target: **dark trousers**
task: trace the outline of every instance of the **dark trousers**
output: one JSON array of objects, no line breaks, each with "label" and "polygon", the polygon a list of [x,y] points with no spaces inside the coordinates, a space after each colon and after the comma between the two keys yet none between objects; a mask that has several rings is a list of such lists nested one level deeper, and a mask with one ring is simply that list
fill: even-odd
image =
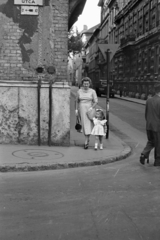
[{"label": "dark trousers", "polygon": [[147,136],[148,140],[146,146],[143,151],[142,154],[143,154],[147,157],[149,157],[149,155],[152,149],[154,148],[155,150],[154,154],[155,158],[155,162],[156,162],[160,163],[160,132],[156,132],[149,130],[147,130]]}]

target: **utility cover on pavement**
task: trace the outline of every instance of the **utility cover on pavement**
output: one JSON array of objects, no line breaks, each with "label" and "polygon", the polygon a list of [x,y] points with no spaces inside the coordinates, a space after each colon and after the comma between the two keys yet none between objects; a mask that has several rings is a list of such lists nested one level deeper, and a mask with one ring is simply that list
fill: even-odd
[{"label": "utility cover on pavement", "polygon": [[26,149],[22,150],[14,151],[12,154],[13,156],[18,158],[25,159],[42,160],[46,160],[44,161],[55,159],[59,159],[63,157],[64,156],[63,154],[56,151],[41,149]]}]

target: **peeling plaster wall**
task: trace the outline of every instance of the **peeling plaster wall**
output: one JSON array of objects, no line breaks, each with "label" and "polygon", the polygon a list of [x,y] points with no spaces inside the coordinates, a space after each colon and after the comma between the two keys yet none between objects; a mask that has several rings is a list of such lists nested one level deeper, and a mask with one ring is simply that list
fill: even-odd
[{"label": "peeling plaster wall", "polygon": [[[48,135],[49,125],[48,127],[49,121],[49,89],[47,88],[41,88],[40,107],[41,105],[41,118],[40,122],[41,126],[41,142],[43,145],[47,145],[48,143]],[[54,100],[54,97],[53,98]]]},{"label": "peeling plaster wall", "polygon": [[[66,88],[67,87],[63,88],[63,90],[60,88],[53,88],[52,97],[54,98],[52,112],[53,112],[52,136],[52,142],[55,144],[60,144],[60,141],[58,140],[61,140],[63,145],[69,144],[70,134],[70,107],[69,109],[70,103],[70,88]],[[58,110],[61,109],[61,111]]]},{"label": "peeling plaster wall", "polygon": [[19,119],[18,118],[19,107],[18,104],[18,90],[17,88],[7,87],[8,86],[0,88],[0,143],[7,143],[18,142],[18,132],[17,127]]},{"label": "peeling plaster wall", "polygon": [[[0,3],[0,77],[1,80],[37,80],[37,75],[36,68],[40,65],[44,68],[43,77],[46,80],[53,79],[57,81],[66,81],[67,60],[68,52],[67,40],[68,38],[68,10],[69,4],[67,0],[44,0],[44,7],[39,7],[39,16],[27,15],[21,15],[19,5],[14,5],[14,0],[1,0]],[[47,70],[49,66],[54,66],[56,71],[54,75],[48,74]]]},{"label": "peeling plaster wall", "polygon": [[22,143],[29,144],[36,144],[37,140],[37,117],[38,113],[37,108],[37,93],[36,88],[27,87],[27,89],[24,85],[24,87],[19,87],[18,92],[19,90],[18,98],[19,110],[18,119],[19,117],[18,128],[18,139],[19,143],[24,144]]},{"label": "peeling plaster wall", "polygon": [[[38,144],[38,127],[37,80],[41,79],[45,83],[41,89],[40,101],[41,105],[40,112],[40,124],[41,144],[44,145],[48,144],[49,101],[49,82],[53,80],[53,99],[52,122],[51,145],[68,145],[70,140],[70,89],[67,84],[60,84],[67,81],[68,38],[68,16],[69,0],[44,0],[44,7],[39,7],[39,16],[25,15],[21,15],[19,5],[14,5],[14,0],[1,0],[0,3],[0,88],[0,143]],[[38,66],[43,68],[43,73],[39,76],[36,70]],[[55,68],[55,72],[48,72],[49,67]]]},{"label": "peeling plaster wall", "polygon": [[[17,82],[12,83],[12,86],[9,82],[4,84],[0,84],[0,143],[10,143],[19,144],[38,145],[38,110],[37,87],[37,83],[31,84],[27,81],[25,84]],[[52,145],[70,145],[70,87],[66,84],[57,83],[52,86],[52,118],[51,141]],[[45,84],[42,83],[40,94],[40,123],[41,127],[40,134],[41,138],[40,139],[42,145],[48,145],[49,115],[49,86],[46,82]]]}]

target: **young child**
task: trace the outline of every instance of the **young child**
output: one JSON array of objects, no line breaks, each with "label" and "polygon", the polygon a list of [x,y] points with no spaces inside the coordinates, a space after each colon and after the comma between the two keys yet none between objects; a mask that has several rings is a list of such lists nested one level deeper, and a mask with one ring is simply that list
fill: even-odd
[{"label": "young child", "polygon": [[95,135],[95,148],[93,149],[97,150],[98,146],[98,139],[100,143],[100,147],[101,151],[103,149],[103,145],[102,140],[103,140],[103,136],[105,136],[105,125],[107,121],[105,118],[104,113],[102,109],[97,109],[96,111],[96,115],[94,119],[93,117],[94,127],[92,130],[91,134],[94,135]]}]

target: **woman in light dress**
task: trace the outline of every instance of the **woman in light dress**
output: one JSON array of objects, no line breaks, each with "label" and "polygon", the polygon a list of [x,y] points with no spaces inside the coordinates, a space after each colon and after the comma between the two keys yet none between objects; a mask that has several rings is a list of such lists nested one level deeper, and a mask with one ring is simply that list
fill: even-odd
[{"label": "woman in light dress", "polygon": [[88,110],[92,110],[97,105],[98,101],[97,95],[94,89],[90,88],[91,84],[91,79],[87,77],[84,77],[82,80],[82,87],[78,90],[76,98],[76,108],[75,112],[77,117],[79,113],[80,114],[81,120],[82,128],[85,138],[84,149],[88,149],[90,135],[93,128],[93,121],[92,121],[88,118],[87,113]]}]

